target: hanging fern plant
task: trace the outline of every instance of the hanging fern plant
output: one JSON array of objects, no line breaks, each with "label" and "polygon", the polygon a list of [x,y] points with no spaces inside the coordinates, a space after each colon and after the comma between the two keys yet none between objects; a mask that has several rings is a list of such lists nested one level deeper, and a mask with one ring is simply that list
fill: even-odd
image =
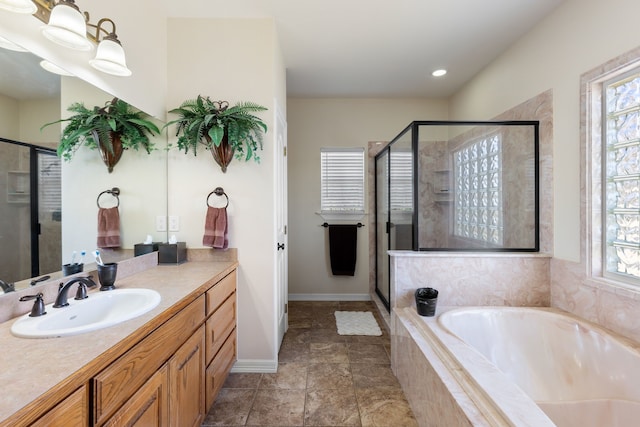
[{"label": "hanging fern plant", "polygon": [[176,124],[177,147],[186,153],[190,151],[196,156],[198,145],[203,145],[205,149],[210,150],[215,161],[221,166],[223,173],[234,156],[238,159],[248,161],[253,158],[255,162],[259,162],[260,158],[257,151],[263,149],[263,133],[267,132],[267,125],[253,113],[267,110],[267,108],[252,102],[240,102],[231,107],[227,101],[213,101],[208,97],[199,96],[195,99],[184,101],[178,108],[172,109],[169,113],[179,115],[177,119],[168,122],[165,127]]},{"label": "hanging fern plant", "polygon": [[91,109],[86,108],[83,103],[73,103],[67,110],[75,114],[67,118],[44,124],[41,129],[50,125],[63,122],[68,122],[62,133],[61,139],[57,149],[58,156],[68,161],[72,158],[76,151],[83,145],[91,149],[99,149],[103,159],[110,172],[121,157],[123,150],[131,149],[138,150],[142,148],[149,154],[154,147],[148,136],[157,134],[161,131],[149,118],[146,114],[133,108],[127,103],[117,98],[113,98],[113,100],[106,102],[104,106],[95,106]]}]

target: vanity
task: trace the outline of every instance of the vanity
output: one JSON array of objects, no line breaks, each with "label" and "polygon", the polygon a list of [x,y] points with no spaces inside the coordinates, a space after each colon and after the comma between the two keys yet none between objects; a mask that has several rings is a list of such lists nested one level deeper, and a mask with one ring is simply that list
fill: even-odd
[{"label": "vanity", "polygon": [[10,331],[13,319],[0,324],[0,383],[4,392],[0,409],[0,426],[200,426],[236,359],[237,279],[237,261],[199,262],[195,261],[177,265],[156,265],[116,281],[116,288],[149,288],[161,293],[161,301],[156,307],[143,315],[111,327],[73,336],[44,339],[27,339],[14,337]]}]

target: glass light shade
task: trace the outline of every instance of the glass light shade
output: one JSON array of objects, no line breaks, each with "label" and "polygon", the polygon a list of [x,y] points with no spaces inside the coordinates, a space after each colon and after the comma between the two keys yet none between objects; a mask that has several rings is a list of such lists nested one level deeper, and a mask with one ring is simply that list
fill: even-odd
[{"label": "glass light shade", "polygon": [[28,50],[24,48],[1,36],[0,37],[0,48],[2,48],[18,52],[28,52]]},{"label": "glass light shade", "polygon": [[45,70],[55,74],[66,76],[74,76],[73,74],[67,71],[62,68],[51,62],[46,60],[42,60],[39,64]]},{"label": "glass light shade", "polygon": [[126,67],[125,52],[121,45],[116,41],[105,38],[99,43],[95,58],[89,61],[91,66],[98,70],[108,74],[119,76],[129,76],[133,73]]},{"label": "glass light shade", "polygon": [[0,0],[0,9],[1,9],[17,13],[32,14],[37,11],[37,7],[32,1],[28,0]]},{"label": "glass light shade", "polygon": [[42,30],[44,36],[50,40],[58,44],[74,50],[88,51],[93,49],[93,44],[87,39],[86,30],[86,22],[84,17],[80,11],[72,6],[61,2],[56,5],[52,10],[50,15],[49,22]]}]

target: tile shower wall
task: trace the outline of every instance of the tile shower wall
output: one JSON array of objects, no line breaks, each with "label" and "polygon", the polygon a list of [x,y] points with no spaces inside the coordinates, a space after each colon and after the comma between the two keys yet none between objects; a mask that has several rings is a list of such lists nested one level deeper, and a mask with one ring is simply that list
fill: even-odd
[{"label": "tile shower wall", "polygon": [[440,291],[438,306],[486,305],[549,306],[551,290],[550,265],[553,236],[552,222],[553,218],[552,123],[552,91],[547,91],[499,116],[494,120],[540,120],[540,253],[494,253],[412,252],[397,251],[393,253],[391,271],[392,292],[391,307],[404,307],[413,305],[413,293],[417,287],[427,286],[436,287]]},{"label": "tile shower wall", "polygon": [[391,307],[408,307],[414,305],[413,293],[417,287],[433,287],[439,290],[438,306],[549,306],[550,285],[549,268],[550,256],[541,254],[489,254],[434,253],[393,251],[391,261],[391,276],[392,286]]}]

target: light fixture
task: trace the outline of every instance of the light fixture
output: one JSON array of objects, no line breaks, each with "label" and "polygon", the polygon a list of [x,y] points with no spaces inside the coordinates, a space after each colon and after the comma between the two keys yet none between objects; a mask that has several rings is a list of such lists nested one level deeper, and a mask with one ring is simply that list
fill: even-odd
[{"label": "light fixture", "polygon": [[75,4],[74,0],[61,0],[52,8],[49,18],[48,24],[42,28],[43,35],[48,39],[58,44],[71,49],[83,51],[89,51],[93,49],[93,45],[87,37],[86,21],[85,17]]},{"label": "light fixture", "polygon": [[96,27],[96,39],[98,39],[100,31],[107,32],[102,27],[102,23],[109,22],[112,26],[112,31],[102,38],[98,46],[95,58],[89,61],[90,65],[94,68],[105,73],[118,76],[129,76],[133,73],[127,68],[126,63],[125,53],[115,32],[115,23],[111,20],[107,18],[103,18],[98,23]]},{"label": "light fixture", "polygon": [[440,77],[445,75],[446,73],[447,75],[447,70],[445,69],[439,69],[432,72],[432,76],[436,77]]},{"label": "light fixture", "polygon": [[0,48],[2,48],[18,52],[28,52],[28,50],[19,45],[18,45],[7,39],[1,36],[0,37]]},{"label": "light fixture", "polygon": [[[37,11],[34,16],[46,23],[42,30],[43,35],[53,42],[68,48],[81,51],[92,51],[97,43],[98,47],[95,57],[88,62],[92,67],[102,72],[117,76],[129,76],[133,73],[126,65],[125,52],[117,36],[115,23],[110,18],[101,18],[96,25],[89,22],[89,13],[81,12],[74,0],[59,0],[56,4],[54,0],[33,0],[37,7]],[[111,24],[111,31],[107,31],[102,25]],[[0,0],[0,2],[7,1],[12,2],[18,0]],[[54,69],[58,67],[51,63]]]},{"label": "light fixture", "polygon": [[0,9],[1,9],[17,13],[31,14],[36,13],[37,7],[32,1],[28,0],[0,0]]},{"label": "light fixture", "polygon": [[74,76],[73,74],[67,71],[53,63],[47,60],[43,60],[38,64],[44,69],[52,73],[64,76]]}]

